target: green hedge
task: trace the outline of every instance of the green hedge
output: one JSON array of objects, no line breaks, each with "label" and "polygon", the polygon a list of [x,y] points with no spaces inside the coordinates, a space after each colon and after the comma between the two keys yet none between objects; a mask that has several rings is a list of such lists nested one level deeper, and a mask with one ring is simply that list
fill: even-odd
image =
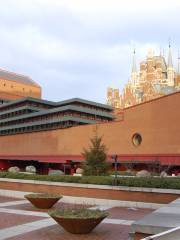
[{"label": "green hedge", "polygon": [[[16,173],[0,172],[0,178],[24,179],[29,180],[51,181],[56,182],[78,183],[87,184],[109,185],[114,185],[114,178],[110,176],[85,176],[81,177],[77,176],[59,176],[37,175],[28,175],[20,173]],[[169,177],[165,178],[155,177],[119,177],[117,181],[118,185],[119,186],[140,187],[152,188],[173,189],[180,189],[180,178],[176,177]]]},{"label": "green hedge", "polygon": [[115,175],[116,174],[122,176],[135,176],[136,174],[136,172],[120,171],[115,172],[117,171],[110,171],[109,174],[111,175]]}]

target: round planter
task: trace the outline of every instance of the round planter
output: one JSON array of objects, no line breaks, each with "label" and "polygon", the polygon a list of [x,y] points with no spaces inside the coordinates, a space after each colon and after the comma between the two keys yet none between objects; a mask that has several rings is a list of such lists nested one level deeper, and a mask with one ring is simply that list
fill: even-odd
[{"label": "round planter", "polygon": [[103,219],[107,217],[108,216],[104,216],[93,218],[70,218],[61,216],[57,216],[53,215],[50,214],[51,217],[60,225],[68,232],[72,233],[73,234],[87,234],[93,230]]},{"label": "round planter", "polygon": [[52,196],[48,195],[47,196],[44,194],[28,194],[24,196],[27,200],[29,200],[32,204],[33,205],[37,208],[44,209],[48,209],[50,208],[63,197],[59,196],[53,195]]}]

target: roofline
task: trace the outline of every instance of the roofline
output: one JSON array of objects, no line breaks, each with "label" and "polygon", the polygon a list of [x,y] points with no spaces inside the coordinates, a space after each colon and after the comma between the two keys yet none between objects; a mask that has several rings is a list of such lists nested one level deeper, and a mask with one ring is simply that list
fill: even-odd
[{"label": "roofline", "polygon": [[78,102],[87,104],[100,107],[111,110],[113,110],[113,108],[109,105],[100,103],[93,101],[88,100],[80,98],[71,98],[71,99],[60,101],[55,104],[60,105],[74,102]]},{"label": "roofline", "polygon": [[[12,71],[10,71],[0,68],[0,71],[6,72],[7,73],[14,74],[14,75],[27,78],[31,81],[32,81],[32,85],[31,83],[24,83],[25,85],[28,84],[26,85],[36,86],[41,88],[41,86],[35,82],[32,78],[26,75],[17,73]],[[10,79],[6,79],[5,77],[5,80],[17,82],[20,83],[18,81]]]},{"label": "roofline", "polygon": [[[37,107],[31,106],[25,105],[27,106],[22,106],[9,110],[1,111],[0,113],[0,117],[3,115],[17,111],[24,110],[24,109],[33,110],[36,112],[38,112],[42,110],[42,109]],[[8,119],[10,118],[6,118],[3,120]]]},{"label": "roofline", "polygon": [[55,107],[70,103],[77,102],[83,103],[95,106],[109,110],[113,110],[114,109],[110,106],[105,104],[99,103],[92,101],[87,100],[79,98],[74,98],[57,102],[50,101],[46,100],[40,99],[30,97],[26,97],[21,99],[11,101],[11,102],[1,105],[0,108],[1,109],[5,107],[13,105],[17,103],[22,103],[20,102],[29,101],[36,102],[48,105],[55,106]]},{"label": "roofline", "polygon": [[18,100],[13,100],[8,103],[6,103],[0,106],[0,109],[8,106],[14,105],[14,104],[23,102],[28,101],[36,102],[48,105],[52,105],[52,106],[56,105],[56,103],[51,101],[45,100],[40,99],[31,97],[23,97],[25,98],[16,99]]},{"label": "roofline", "polygon": [[141,103],[131,106],[130,106],[126,108],[121,109],[125,111],[128,110],[132,108],[138,107],[142,105],[150,103],[150,102],[159,101],[160,99],[169,97],[173,95],[180,94],[180,90],[175,92],[174,92],[166,95],[155,98]]}]

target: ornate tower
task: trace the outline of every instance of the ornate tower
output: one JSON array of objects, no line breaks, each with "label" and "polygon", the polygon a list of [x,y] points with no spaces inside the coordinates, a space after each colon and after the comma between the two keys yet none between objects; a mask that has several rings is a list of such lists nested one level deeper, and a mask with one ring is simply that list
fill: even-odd
[{"label": "ornate tower", "polygon": [[178,53],[178,65],[177,74],[180,75],[180,53]]},{"label": "ornate tower", "polygon": [[112,105],[113,97],[113,88],[109,87],[108,87],[107,92],[107,103],[108,105]]},{"label": "ornate tower", "polygon": [[173,67],[172,56],[171,50],[171,46],[169,42],[169,47],[168,60],[167,73],[168,85],[170,86],[174,86],[175,75],[175,71]]},{"label": "ornate tower", "polygon": [[157,83],[161,82],[163,78],[162,73],[162,57],[161,54],[158,60],[157,58],[156,65],[156,70],[155,83]]},{"label": "ornate tower", "polygon": [[154,54],[152,49],[150,49],[148,50],[147,59],[147,81],[151,81],[154,80],[154,75],[153,62],[153,58]]},{"label": "ornate tower", "polygon": [[178,65],[176,78],[175,85],[177,86],[175,86],[178,90],[180,87],[180,55],[178,52]]},{"label": "ornate tower", "polygon": [[110,87],[107,89],[107,104],[112,106],[116,108],[120,108],[120,98],[119,89],[115,89]]}]

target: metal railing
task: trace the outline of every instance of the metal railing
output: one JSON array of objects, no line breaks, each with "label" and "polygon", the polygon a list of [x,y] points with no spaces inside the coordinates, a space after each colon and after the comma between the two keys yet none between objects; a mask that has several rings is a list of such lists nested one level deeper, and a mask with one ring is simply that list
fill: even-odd
[{"label": "metal railing", "polygon": [[158,234],[154,235],[141,239],[142,240],[180,240],[180,226],[175,228],[174,228],[163,232]]}]

